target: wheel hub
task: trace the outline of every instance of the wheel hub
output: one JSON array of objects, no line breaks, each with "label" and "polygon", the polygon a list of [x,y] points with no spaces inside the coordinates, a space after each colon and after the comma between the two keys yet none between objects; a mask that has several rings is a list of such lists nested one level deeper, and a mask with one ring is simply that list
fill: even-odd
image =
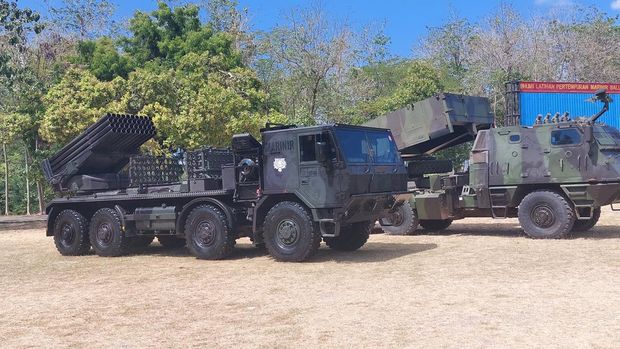
[{"label": "wheel hub", "polygon": [[214,242],[216,237],[216,233],[214,225],[209,221],[200,222],[197,228],[196,235],[197,242],[201,247],[211,246]]},{"label": "wheel hub", "polygon": [[75,232],[72,225],[68,223],[64,224],[61,229],[61,240],[64,246],[70,245],[73,241],[75,237]]},{"label": "wheel hub", "polygon": [[390,214],[388,219],[392,226],[398,226],[402,225],[404,218],[403,219],[402,209],[398,209],[397,211]]},{"label": "wheel hub", "polygon": [[298,241],[300,233],[298,224],[294,221],[289,219],[285,219],[278,224],[276,233],[277,233],[278,242],[285,247],[288,247],[295,244]]},{"label": "wheel hub", "polygon": [[533,222],[538,226],[542,228],[548,228],[552,226],[555,222],[555,215],[553,209],[549,205],[545,204],[542,204],[535,206],[531,213],[531,217]]},{"label": "wheel hub", "polygon": [[109,244],[112,242],[113,238],[113,231],[112,227],[109,223],[105,222],[106,223],[102,223],[98,226],[97,233],[97,240],[101,243],[105,245]]}]

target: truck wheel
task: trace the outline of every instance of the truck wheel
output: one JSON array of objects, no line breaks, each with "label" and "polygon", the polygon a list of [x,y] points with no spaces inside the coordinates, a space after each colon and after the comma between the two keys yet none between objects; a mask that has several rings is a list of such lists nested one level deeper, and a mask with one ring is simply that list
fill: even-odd
[{"label": "truck wheel", "polygon": [[60,254],[66,256],[74,256],[86,254],[90,248],[90,244],[88,236],[88,221],[83,215],[76,211],[67,209],[60,212],[54,222],[54,239],[55,245]]},{"label": "truck wheel", "polygon": [[97,255],[109,257],[120,256],[126,253],[128,248],[128,243],[121,229],[121,221],[119,215],[115,210],[108,208],[102,208],[95,212],[95,213],[91,219],[89,234],[91,244]]},{"label": "truck wheel", "polygon": [[393,225],[389,226],[382,226],[383,231],[387,234],[392,235],[412,235],[418,227],[419,222],[416,211],[414,211],[409,202],[405,202],[404,204],[399,207],[396,211],[383,219],[388,221]]},{"label": "truck wheel", "polygon": [[545,190],[531,192],[526,195],[518,207],[518,216],[521,226],[526,234],[532,238],[541,239],[564,238],[571,230],[575,220],[575,214],[573,209],[564,197],[554,192]]},{"label": "truck wheel", "polygon": [[313,256],[317,251],[320,245],[321,239],[321,235],[319,230],[315,225],[310,215],[305,208],[296,202],[285,201],[277,204],[269,210],[265,219],[264,228],[264,238],[267,249],[270,255],[277,260],[282,261],[290,261],[297,262],[305,260]]},{"label": "truck wheel", "polygon": [[325,237],[324,239],[328,247],[335,250],[344,251],[354,251],[362,247],[367,241],[372,227],[371,222],[358,222],[341,228],[340,235],[336,237]]},{"label": "truck wheel", "polygon": [[163,247],[167,248],[171,248],[171,249],[184,247],[186,245],[186,241],[185,239],[174,236],[167,236],[163,235],[165,236],[157,236],[158,241]]},{"label": "truck wheel", "polygon": [[447,219],[443,220],[420,220],[419,223],[425,230],[432,231],[441,231],[446,229],[452,224],[452,220],[450,219]]},{"label": "truck wheel", "polygon": [[227,219],[224,213],[216,207],[208,205],[202,205],[193,209],[187,217],[185,225],[185,232],[187,247],[193,255],[200,259],[216,260],[225,258],[232,253],[235,243],[235,237],[229,226]]},{"label": "truck wheel", "polygon": [[587,231],[592,228],[596,225],[600,217],[601,211],[600,207],[596,208],[593,208],[592,216],[590,219],[586,220],[578,220],[576,219],[573,226],[572,231],[578,232],[582,232]]}]

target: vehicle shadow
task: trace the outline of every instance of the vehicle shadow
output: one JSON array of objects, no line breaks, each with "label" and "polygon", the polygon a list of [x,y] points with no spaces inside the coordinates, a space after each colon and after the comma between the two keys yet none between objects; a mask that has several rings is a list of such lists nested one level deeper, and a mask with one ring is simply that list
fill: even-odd
[{"label": "vehicle shadow", "polygon": [[[317,262],[334,261],[340,263],[357,263],[382,262],[412,254],[418,253],[437,248],[437,244],[386,243],[380,242],[369,242],[359,250],[350,252],[339,251],[331,250],[323,244],[315,256],[307,262]],[[166,248],[157,244],[153,244],[141,251],[136,251],[130,255],[147,255],[171,257],[193,257],[186,247],[174,248]],[[266,249],[254,247],[248,244],[242,244],[234,249],[231,255],[226,258],[226,260],[250,259],[264,256],[268,256]]]},{"label": "vehicle shadow", "polygon": [[374,242],[369,242],[360,249],[356,251],[336,251],[323,246],[318,252],[316,256],[309,261],[311,263],[317,263],[329,261],[333,261],[339,263],[369,263],[384,262],[401,257],[426,251],[437,248],[439,246],[433,243],[427,244],[396,243]]},{"label": "vehicle shadow", "polygon": [[[429,232],[423,229],[417,230],[415,234],[411,235],[412,237],[419,236],[454,236],[458,235],[467,236],[487,236],[513,238],[529,238],[523,231],[521,227],[518,223],[503,223],[499,222],[497,225],[483,224],[476,224],[458,223],[454,224],[447,229],[442,231]],[[585,232],[571,232],[565,239],[571,240],[572,239],[616,239],[620,238],[620,231],[616,226],[608,225],[599,225]]]},{"label": "vehicle shadow", "polygon": [[445,230],[439,231],[429,231],[422,229],[418,229],[412,236],[428,235],[429,236],[448,236],[455,235],[478,236],[484,236],[505,237],[510,238],[526,236],[518,223],[501,223],[490,225],[492,224],[455,223]]},{"label": "vehicle shadow", "polygon": [[585,232],[573,232],[569,238],[572,239],[590,239],[594,240],[615,239],[620,239],[620,230],[617,226],[611,225],[599,225]]}]

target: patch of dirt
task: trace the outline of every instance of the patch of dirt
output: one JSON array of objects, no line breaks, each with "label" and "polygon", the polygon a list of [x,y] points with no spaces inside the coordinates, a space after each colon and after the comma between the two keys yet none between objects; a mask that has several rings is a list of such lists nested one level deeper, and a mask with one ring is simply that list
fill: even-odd
[{"label": "patch of dirt", "polygon": [[166,250],[155,242],[142,254],[116,258],[103,258],[93,255],[81,257],[61,257],[41,229],[0,232],[0,341],[3,347],[79,347],[98,348],[119,347],[134,348],[157,347],[420,347],[480,348],[497,347],[570,347],[617,348],[620,338],[620,218],[606,209],[598,227],[565,240],[532,240],[523,236],[516,220],[469,219],[454,223],[446,232],[413,236],[372,235],[366,246],[355,253],[332,252],[323,245],[316,258],[306,263],[278,263],[250,245],[248,240],[240,240],[232,257],[223,261],[202,261],[191,257],[185,249]]}]

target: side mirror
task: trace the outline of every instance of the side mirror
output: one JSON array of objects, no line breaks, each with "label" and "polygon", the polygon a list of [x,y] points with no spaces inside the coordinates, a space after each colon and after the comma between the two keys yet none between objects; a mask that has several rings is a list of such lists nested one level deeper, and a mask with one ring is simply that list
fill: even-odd
[{"label": "side mirror", "polygon": [[317,161],[324,164],[327,163],[330,158],[329,153],[329,147],[327,142],[319,141],[315,143],[315,153]]}]

